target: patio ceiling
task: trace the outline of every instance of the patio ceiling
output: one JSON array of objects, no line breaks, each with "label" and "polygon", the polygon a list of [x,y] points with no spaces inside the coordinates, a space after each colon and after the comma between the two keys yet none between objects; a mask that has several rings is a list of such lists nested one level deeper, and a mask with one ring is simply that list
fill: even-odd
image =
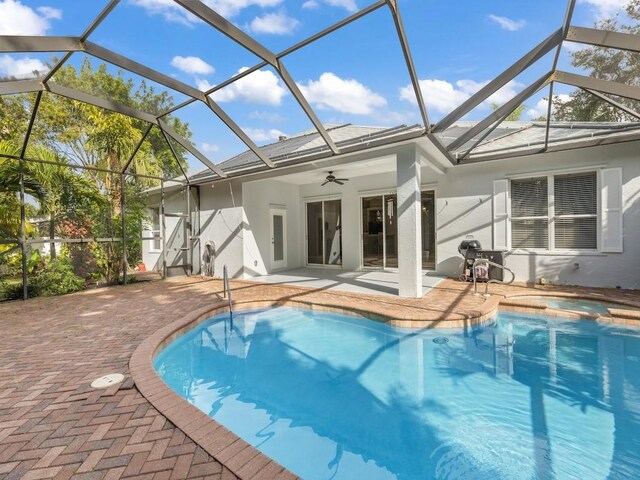
[{"label": "patio ceiling", "polygon": [[[110,16],[120,0],[111,0],[80,36],[0,36],[0,53],[64,52],[63,56],[45,76],[34,80],[0,81],[0,95],[37,92],[31,123],[26,134],[20,159],[24,157],[40,99],[44,95],[58,95],[142,120],[160,129],[172,149],[170,138],[184,148],[210,170],[210,179],[215,180],[279,168],[268,148],[258,146],[220,105],[211,98],[212,94],[265,67],[272,69],[298,104],[321,139],[315,148],[301,157],[304,161],[323,159],[359,152],[421,138],[429,143],[453,165],[495,159],[482,148],[498,126],[528,98],[545,88],[549,88],[548,111],[543,138],[524,153],[535,154],[561,149],[552,136],[551,117],[554,85],[563,84],[579,88],[640,120],[640,115],[616,101],[612,96],[640,100],[640,87],[602,80],[558,70],[558,61],[564,41],[640,53],[640,38],[634,35],[573,26],[572,18],[576,0],[569,0],[564,20],[558,29],[437,123],[429,123],[426,103],[421,89],[397,0],[380,0],[325,29],[276,54],[202,2],[174,0],[176,4],[259,59],[257,64],[204,91],[199,90],[172,77],[94,43],[88,39],[102,22]],[[423,125],[400,128],[389,135],[358,142],[339,142],[323,124],[285,66],[288,55],[297,52],[348,25],[384,8],[388,9],[399,41]],[[186,100],[164,112],[150,114],[54,82],[55,73],[77,52],[95,57],[186,96]],[[244,144],[255,160],[247,169],[226,171],[171,128],[163,119],[167,116],[195,103],[202,104]],[[549,53],[555,54],[551,69],[483,119],[466,129],[455,129],[455,123]],[[632,124],[622,133],[618,132],[606,140],[568,142],[562,149],[580,148],[590,145],[637,140],[640,124]],[[523,156],[522,147],[500,152],[499,158]],[[141,144],[142,140],[121,173],[126,173]]]}]

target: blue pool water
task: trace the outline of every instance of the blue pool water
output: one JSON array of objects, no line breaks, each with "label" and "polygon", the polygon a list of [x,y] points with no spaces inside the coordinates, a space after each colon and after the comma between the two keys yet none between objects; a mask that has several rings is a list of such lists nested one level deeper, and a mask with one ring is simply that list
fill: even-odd
[{"label": "blue pool water", "polygon": [[548,308],[578,311],[588,313],[595,313],[606,316],[609,316],[608,309],[611,308],[625,310],[638,311],[640,309],[625,305],[615,303],[577,298],[563,297],[541,296],[524,296],[519,298],[529,301],[538,302],[546,304]]},{"label": "blue pool water", "polygon": [[232,327],[227,316],[214,317],[173,342],[156,357],[155,369],[168,385],[207,414],[304,479],[578,479],[640,479],[640,330],[585,321],[565,320],[500,313],[493,323],[467,330],[421,330],[399,329],[375,322],[333,314],[285,308],[235,313]]}]

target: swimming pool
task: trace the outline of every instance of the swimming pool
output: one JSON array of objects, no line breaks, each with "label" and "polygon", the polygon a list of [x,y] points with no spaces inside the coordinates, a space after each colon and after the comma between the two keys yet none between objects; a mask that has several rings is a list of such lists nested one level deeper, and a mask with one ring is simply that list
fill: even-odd
[{"label": "swimming pool", "polygon": [[640,478],[640,329],[580,321],[500,313],[492,323],[468,330],[403,330],[369,320],[289,308],[275,308],[234,314],[233,327],[226,315],[214,317],[174,341],[156,356],[154,366],[164,381],[184,398],[286,468],[305,479],[515,479],[548,478],[615,479]]},{"label": "swimming pool", "polygon": [[625,305],[611,302],[585,299],[581,298],[567,297],[539,296],[522,296],[520,297],[512,297],[524,300],[542,303],[546,304],[548,308],[583,312],[592,314],[593,313],[609,317],[608,308],[635,311],[640,311],[640,308]]}]

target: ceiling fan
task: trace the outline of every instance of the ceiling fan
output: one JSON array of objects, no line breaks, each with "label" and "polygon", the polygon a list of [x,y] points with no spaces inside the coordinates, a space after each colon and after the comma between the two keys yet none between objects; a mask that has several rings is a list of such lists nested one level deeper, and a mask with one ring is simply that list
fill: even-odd
[{"label": "ceiling fan", "polygon": [[321,186],[323,186],[329,183],[334,183],[338,185],[344,185],[344,182],[349,181],[349,179],[343,178],[337,178],[334,176],[332,171],[329,171],[324,183],[323,182]]}]

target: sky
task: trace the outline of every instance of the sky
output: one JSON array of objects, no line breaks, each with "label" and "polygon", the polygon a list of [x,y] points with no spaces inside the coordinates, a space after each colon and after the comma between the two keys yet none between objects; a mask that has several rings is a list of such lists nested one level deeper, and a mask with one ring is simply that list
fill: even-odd
[{"label": "sky", "polygon": [[[450,3],[438,0],[397,0],[432,124],[439,120],[562,25],[567,2],[561,0],[514,1],[510,0],[468,0]],[[351,24],[283,58],[283,63],[323,123],[386,126],[422,123],[390,11],[385,6]],[[258,58],[169,0],[123,0],[88,39],[204,91],[261,62]],[[208,5],[273,52],[279,52],[372,4],[374,0],[204,0]],[[312,128],[312,124],[273,68],[266,67],[214,93],[212,97],[259,146]],[[0,35],[79,35],[108,2],[103,0],[0,0]],[[175,113],[190,125],[195,146],[217,163],[247,149],[200,101]],[[480,120],[490,113],[490,103],[502,104],[549,70],[554,58],[551,52],[463,119]],[[592,27],[596,21],[617,15],[628,0],[578,0],[572,24]],[[33,70],[44,71],[51,54],[0,55],[0,77],[11,75],[28,78]],[[546,115],[545,89],[526,101],[523,120]],[[562,70],[577,71],[570,64],[570,54],[577,46],[565,41],[559,65]],[[169,90],[176,104],[187,99],[183,94]],[[69,62],[78,65],[85,56],[76,52]],[[571,88],[557,88],[555,94],[568,95]],[[138,84],[140,77],[124,73]],[[158,91],[168,90],[160,85],[154,85]]]}]

